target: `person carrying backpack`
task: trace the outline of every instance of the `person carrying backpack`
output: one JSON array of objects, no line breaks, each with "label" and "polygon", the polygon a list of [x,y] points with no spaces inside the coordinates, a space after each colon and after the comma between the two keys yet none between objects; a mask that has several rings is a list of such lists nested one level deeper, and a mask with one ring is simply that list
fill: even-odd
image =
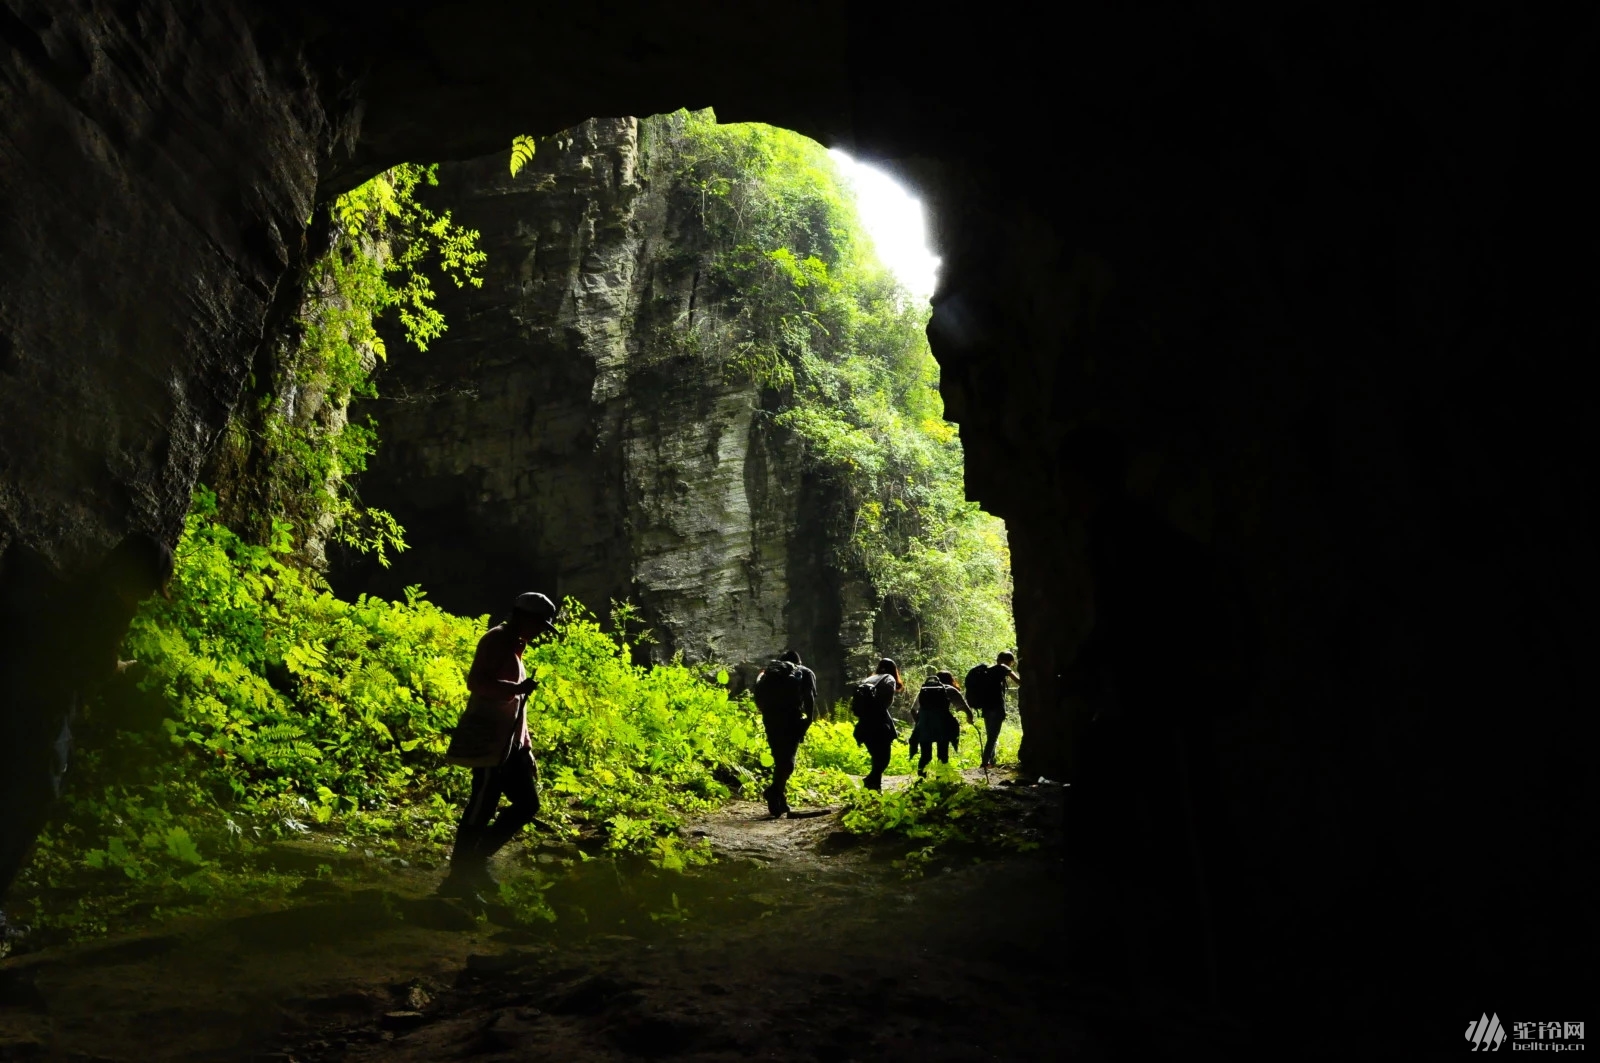
[{"label": "person carrying backpack", "polygon": [[794,770],[798,747],[815,715],[816,681],[814,672],[803,665],[797,651],[789,649],[757,676],[754,693],[755,702],[761,714],[773,762],[773,780],[763,793],[771,815],[776,819],[791,811],[786,798],[787,783]]},{"label": "person carrying backpack", "polygon": [[1016,658],[1008,651],[998,653],[995,665],[976,664],[967,674],[965,681],[967,702],[982,714],[986,730],[986,740],[981,765],[986,768],[994,766],[996,762],[996,745],[1005,717],[1005,685],[1008,680],[1020,684],[1020,678],[1012,667]]},{"label": "person carrying backpack", "polygon": [[919,752],[918,775],[923,775],[934,754],[935,747],[941,763],[948,763],[950,746],[959,739],[959,725],[951,710],[952,706],[964,712],[970,724],[976,725],[973,712],[960,691],[954,686],[952,673],[940,672],[925,681],[917,694],[916,721],[911,740],[913,752]]},{"label": "person carrying backpack", "polygon": [[862,779],[866,789],[881,790],[883,773],[890,760],[896,729],[890,710],[894,697],[904,686],[898,667],[892,659],[884,658],[879,661],[873,674],[857,682],[852,688],[851,709],[856,718],[854,733],[855,740],[866,747],[871,758],[871,772]]}]

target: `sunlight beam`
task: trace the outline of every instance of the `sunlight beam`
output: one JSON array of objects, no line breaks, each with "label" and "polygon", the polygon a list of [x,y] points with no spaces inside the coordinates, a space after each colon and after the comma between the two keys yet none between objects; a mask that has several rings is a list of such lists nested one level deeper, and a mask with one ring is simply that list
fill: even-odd
[{"label": "sunlight beam", "polygon": [[855,194],[859,216],[873,243],[878,258],[918,301],[927,301],[934,291],[940,259],[929,250],[924,205],[884,171],[855,160],[841,151],[832,148],[829,153],[842,176]]}]

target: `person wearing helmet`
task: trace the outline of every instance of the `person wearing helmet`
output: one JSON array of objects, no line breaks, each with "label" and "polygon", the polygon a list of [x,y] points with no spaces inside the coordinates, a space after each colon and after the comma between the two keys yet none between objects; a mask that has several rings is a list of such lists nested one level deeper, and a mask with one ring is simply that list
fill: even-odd
[{"label": "person wearing helmet", "polygon": [[[538,814],[537,768],[527,726],[526,700],[538,682],[527,674],[522,658],[526,645],[555,630],[556,607],[546,595],[531,591],[516,598],[510,617],[488,630],[479,641],[467,679],[469,702],[452,736],[446,761],[473,769],[472,793],[460,819],[448,875],[439,890],[444,895],[469,896],[494,885],[487,871],[488,860]],[[510,801],[508,807],[496,814],[502,795]]]}]

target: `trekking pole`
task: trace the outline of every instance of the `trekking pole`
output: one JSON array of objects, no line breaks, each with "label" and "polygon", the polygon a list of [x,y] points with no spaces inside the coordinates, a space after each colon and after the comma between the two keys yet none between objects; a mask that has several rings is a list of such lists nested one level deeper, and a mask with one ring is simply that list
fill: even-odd
[{"label": "trekking pole", "polygon": [[[981,734],[979,738],[982,744],[980,746],[980,760],[985,779],[986,789],[990,784],[990,763],[987,754],[987,738],[986,734]],[[977,725],[974,721],[974,729],[977,730]]]},{"label": "trekking pole", "polygon": [[985,754],[986,750],[986,736],[980,729],[976,719],[969,721],[974,730],[975,741],[978,745],[980,757],[980,767],[984,774],[987,787],[989,780],[989,770]]}]

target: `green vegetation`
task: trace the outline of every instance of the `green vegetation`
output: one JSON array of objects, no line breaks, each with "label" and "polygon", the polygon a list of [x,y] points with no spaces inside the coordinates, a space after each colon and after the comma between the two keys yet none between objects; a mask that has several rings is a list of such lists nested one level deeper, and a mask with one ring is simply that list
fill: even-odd
[{"label": "green vegetation", "polygon": [[[292,541],[282,521],[268,546],[253,546],[215,521],[215,497],[202,491],[188,520],[170,600],[152,598],[134,621],[125,649],[141,663],[135,687],[100,705],[84,729],[88,751],[75,767],[62,814],[43,839],[18,891],[32,920],[96,931],[156,904],[168,910],[251,893],[277,880],[250,871],[273,841],[324,832],[378,851],[437,861],[447,852],[470,773],[442,764],[445,735],[465,701],[464,675],[488,618],[466,619],[444,613],[413,589],[404,602],[338,600],[313,573],[291,563]],[[730,699],[724,687],[678,665],[634,666],[630,659],[625,608],[609,633],[569,600],[559,637],[530,648],[526,663],[542,682],[529,707],[547,803],[540,819],[562,836],[588,835],[605,848],[647,853],[664,866],[680,867],[701,857],[673,835],[684,814],[714,808],[754,779],[766,749],[749,699]],[[154,713],[165,713],[156,726],[138,726]]]},{"label": "green vegetation", "polygon": [[[862,776],[870,772],[870,759],[864,747],[858,745],[853,738],[853,721],[844,718],[818,720],[808,731],[797,758],[797,770],[790,786],[807,799],[820,802],[836,801],[860,789],[851,776]],[[957,749],[951,752],[950,771],[962,771],[980,768],[983,742],[980,723],[977,729],[966,725],[961,716],[964,732]],[[910,728],[903,728],[901,739],[896,742],[887,771],[890,776],[915,774],[915,766],[907,740]],[[1021,736],[1020,729],[1008,722],[1000,737],[998,752],[1002,762],[1015,762]],[[935,759],[929,771],[937,770],[938,763]]]},{"label": "green vegetation", "polygon": [[389,513],[361,505],[350,477],[362,471],[377,444],[375,423],[349,423],[346,413],[351,397],[375,395],[371,372],[388,355],[376,324],[387,313],[408,342],[423,352],[447,327],[435,305],[434,273],[458,286],[482,286],[479,270],[486,256],[477,246],[478,232],[456,226],[449,213],[435,214],[416,197],[419,186],[437,183],[435,167],[403,163],[336,199],[325,221],[331,236],[331,248],[310,267],[295,337],[253,381],[256,397],[233,420],[218,463],[225,521],[258,545],[273,540],[276,523],[287,522],[301,548],[331,541],[374,554],[386,564],[386,550],[404,548],[403,530]]},{"label": "green vegetation", "polygon": [[1026,852],[1040,848],[1040,840],[1017,828],[1016,809],[1007,805],[996,791],[964,782],[955,767],[934,763],[923,782],[899,790],[882,792],[858,790],[848,794],[842,824],[852,834],[876,837],[897,837],[910,842],[913,846],[898,864],[910,875],[919,874],[937,859],[957,854],[1002,851]]},{"label": "green vegetation", "polygon": [[[301,877],[277,872],[274,853],[298,839],[431,864],[447,853],[470,773],[442,764],[446,735],[465,702],[464,676],[487,619],[451,616],[411,587],[402,602],[334,597],[318,573],[316,543],[332,540],[379,554],[405,545],[391,516],[362,507],[349,482],[376,446],[375,427],[345,421],[350,396],[373,394],[372,371],[385,354],[375,321],[387,312],[420,351],[444,331],[428,271],[477,285],[477,235],[422,207],[414,194],[433,169],[402,165],[341,198],[332,206],[333,246],[311,269],[296,341],[266,369],[217,466],[227,492],[198,491],[179,548],[171,596],[147,602],[129,631],[123,653],[139,662],[77,725],[83,748],[58,815],[9,898],[14,914],[63,935],[97,933],[205,906],[281,901]],[[707,112],[653,124],[670,142],[654,146],[712,241],[713,272],[733,319],[688,327],[673,341],[765,386],[774,420],[801,439],[809,462],[840,489],[839,563],[865,573],[884,602],[879,642],[914,675],[921,666],[961,669],[1011,641],[1008,556],[1002,525],[963,499],[960,440],[942,417],[935,366],[922,333],[928,310],[914,304],[870,254],[850,199],[822,148],[796,135],[760,126],[717,126]],[[630,644],[644,637],[630,607],[617,607],[608,630],[570,600],[557,637],[529,649],[526,664],[542,683],[528,706],[545,799],[539,829],[596,850],[639,854],[674,870],[708,858],[676,833],[685,817],[758,792],[771,761],[749,696],[729,697],[727,672],[705,675],[677,663],[636,667]],[[819,719],[809,731],[791,787],[798,804],[849,800],[848,830],[902,835],[932,848],[975,838],[968,811],[984,800],[942,768],[930,784],[883,796],[861,793],[852,777],[869,769],[847,721]],[[539,872],[508,879],[502,899],[544,919]],[[969,729],[953,760],[956,768],[976,767],[982,740]],[[890,774],[912,773],[904,742],[897,744]],[[512,153],[513,174],[534,148],[521,137]],[[1008,727],[1001,756],[1014,756],[1018,735]]]},{"label": "green vegetation", "polygon": [[526,135],[519,135],[513,138],[509,162],[509,173],[514,178],[533,157],[536,151],[537,140],[533,137]]},{"label": "green vegetation", "polygon": [[872,254],[847,187],[823,147],[797,134],[763,125],[721,125],[707,112],[681,113],[649,126],[655,141],[646,145],[681,190],[681,209],[698,217],[711,241],[712,279],[732,320],[683,322],[674,341],[680,349],[704,352],[730,374],[749,376],[770,390],[776,422],[799,435],[811,465],[830,479],[842,496],[838,562],[866,574],[881,599],[877,649],[899,660],[908,677],[939,666],[959,673],[1013,642],[1008,548],[1002,523],[964,499],[962,449],[955,426],[943,420],[937,370],[924,334],[930,308],[915,303]]},{"label": "green vegetation", "polygon": [[[139,662],[133,681],[101,703],[79,729],[88,750],[75,767],[60,817],[46,833],[13,896],[24,919],[85,934],[218,902],[279,897],[299,880],[265,871],[274,841],[320,835],[383,853],[431,862],[444,858],[468,782],[468,772],[442,764],[445,735],[465,701],[464,675],[488,618],[463,619],[440,610],[414,588],[403,602],[337,599],[313,572],[295,564],[289,526],[280,521],[268,546],[253,546],[215,520],[215,497],[202,489],[188,519],[170,597],[149,600],[132,624],[124,650]],[[605,850],[643,853],[664,868],[682,868],[706,857],[675,834],[685,815],[714,809],[736,793],[753,798],[771,761],[749,697],[729,698],[726,672],[707,677],[678,664],[643,667],[631,664],[632,610],[618,608],[608,632],[569,599],[557,638],[530,647],[526,663],[542,683],[529,703],[531,728],[543,775],[544,829],[566,838],[588,837]],[[868,761],[843,722],[820,720],[803,743],[792,792],[805,804],[854,795]],[[923,799],[856,795],[851,829],[869,833],[938,818],[902,815],[877,827],[867,812],[880,802]],[[952,762],[974,767],[981,744],[971,729]],[[890,773],[911,773],[905,744],[899,744]]]}]

